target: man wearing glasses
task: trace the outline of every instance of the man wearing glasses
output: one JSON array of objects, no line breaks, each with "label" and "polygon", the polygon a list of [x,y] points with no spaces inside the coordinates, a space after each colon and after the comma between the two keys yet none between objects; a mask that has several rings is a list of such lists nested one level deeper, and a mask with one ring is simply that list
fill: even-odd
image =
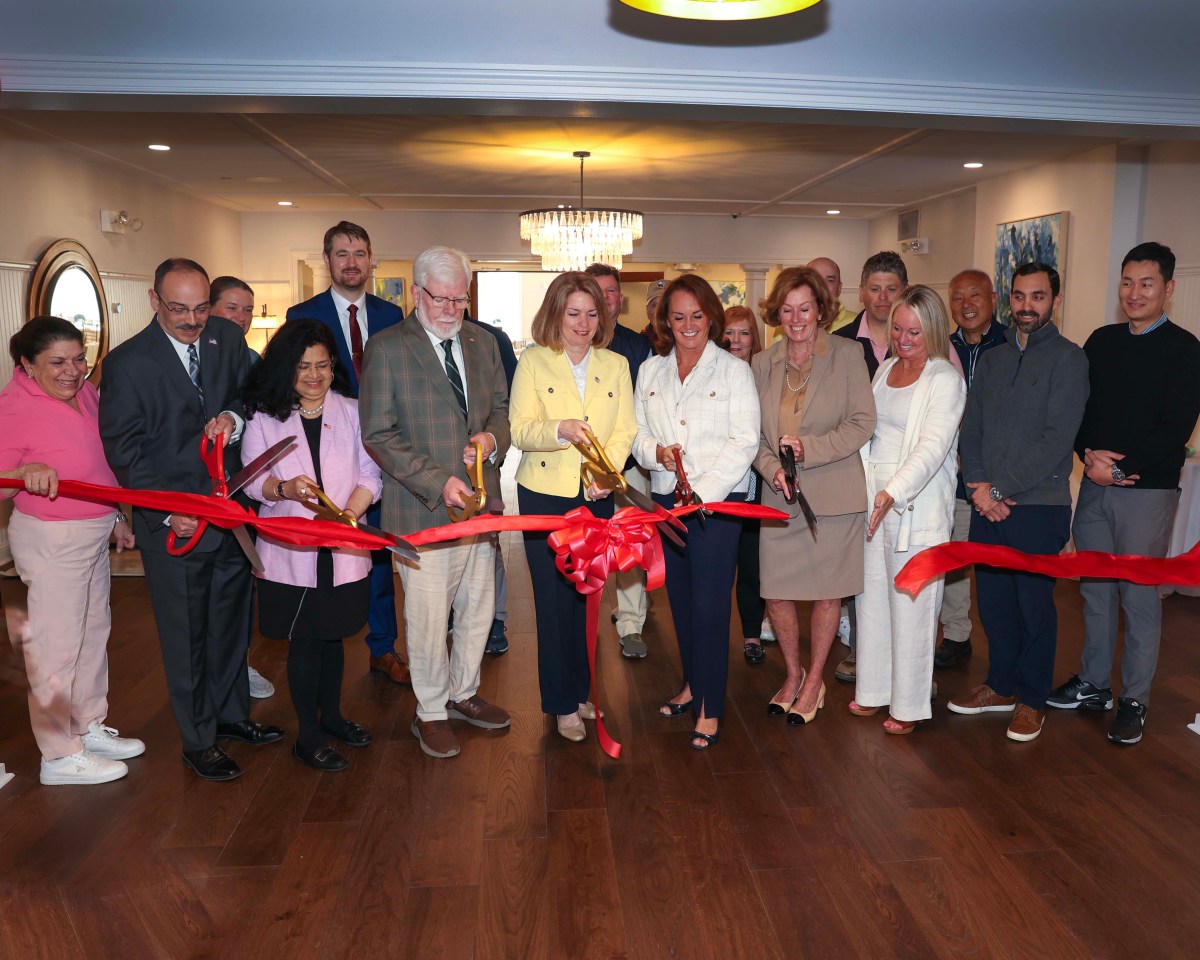
[{"label": "man wearing glasses", "polygon": [[[383,527],[401,535],[449,523],[446,507],[464,508],[473,491],[469,476],[480,448],[484,463],[484,487],[500,489],[495,464],[509,448],[508,388],[495,337],[475,325],[463,325],[463,314],[469,305],[470,263],[464,252],[435,246],[416,257],[411,292],[416,308],[405,321],[374,336],[367,344],[359,404],[363,442],[384,470]],[[404,561],[397,563],[405,594],[405,620],[412,684],[418,705],[412,729],[426,755],[444,759],[460,753],[459,739],[449,721],[454,718],[484,729],[503,729],[511,724],[507,711],[478,697],[480,667],[494,611],[494,541],[483,534],[422,549],[419,567]],[[451,651],[446,650],[450,611],[454,614]]]},{"label": "man wearing glasses", "polygon": [[[202,266],[188,259],[169,259],[158,266],[149,296],[156,320],[110,353],[104,361],[99,425],[107,460],[122,487],[211,494],[213,483],[199,454],[200,436],[225,438],[224,466],[228,474],[240,469],[238,442],[243,424],[233,409],[240,407],[240,388],[254,360],[238,324],[209,314],[209,280]],[[250,720],[246,659],[251,589],[250,566],[232,534],[210,523],[194,549],[180,557],[166,552],[170,533],[182,544],[197,531],[197,517],[136,508],[133,520],[161,645],[170,702],[181,733],[184,760],[202,779],[231,780],[242,774],[239,765],[218,746],[218,740],[234,739],[257,745],[281,740],[283,730]]]},{"label": "man wearing glasses", "polygon": [[[366,342],[372,336],[403,320],[403,311],[395,305],[366,292],[372,269],[371,238],[362,226],[343,220],[327,230],[323,240],[323,258],[330,275],[331,285],[326,291],[287,310],[286,319],[306,318],[318,320],[332,330],[337,346],[336,362],[349,381],[352,397],[357,397]],[[397,683],[406,684],[410,681],[408,665],[396,653],[397,623],[391,554],[384,550],[374,552],[370,581],[367,643],[370,668]],[[363,520],[373,526],[380,526],[380,508],[378,504],[369,509]]]}]

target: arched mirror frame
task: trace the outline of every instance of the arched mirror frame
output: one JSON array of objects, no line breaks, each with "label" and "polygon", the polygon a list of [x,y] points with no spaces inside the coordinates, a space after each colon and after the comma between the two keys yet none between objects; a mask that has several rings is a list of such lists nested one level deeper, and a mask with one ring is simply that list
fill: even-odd
[{"label": "arched mirror frame", "polygon": [[89,356],[89,378],[95,378],[101,362],[108,349],[110,317],[103,285],[98,268],[86,248],[76,240],[62,239],[52,244],[40,257],[33,271],[28,302],[26,322],[38,316],[49,315],[56,285],[64,272],[73,267],[81,269],[86,273],[93,286],[99,307],[100,329],[96,355],[94,359]]}]

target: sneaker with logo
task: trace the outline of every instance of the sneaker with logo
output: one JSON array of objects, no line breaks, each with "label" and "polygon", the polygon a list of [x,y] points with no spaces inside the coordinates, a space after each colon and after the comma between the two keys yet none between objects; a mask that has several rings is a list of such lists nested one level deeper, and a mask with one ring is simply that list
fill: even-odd
[{"label": "sneaker with logo", "polygon": [[1147,706],[1135,699],[1121,697],[1118,702],[1117,711],[1107,737],[1111,742],[1124,745],[1133,745],[1141,740],[1147,710]]},{"label": "sneaker with logo", "polygon": [[1069,680],[1052,691],[1047,700],[1047,705],[1059,709],[1083,709],[1095,711],[1106,711],[1113,707],[1113,695],[1111,689],[1097,687],[1084,680],[1078,675],[1073,675]]},{"label": "sneaker with logo", "polygon": [[88,732],[81,737],[85,751],[95,756],[112,760],[123,760],[139,756],[145,752],[145,744],[140,740],[132,738],[123,738],[118,735],[119,731],[104,725],[98,721],[89,722]]},{"label": "sneaker with logo", "polygon": [[50,761],[42,758],[40,770],[40,782],[44,785],[88,785],[106,783],[124,777],[128,771],[126,764],[120,761],[97,756],[85,750],[69,756]]}]

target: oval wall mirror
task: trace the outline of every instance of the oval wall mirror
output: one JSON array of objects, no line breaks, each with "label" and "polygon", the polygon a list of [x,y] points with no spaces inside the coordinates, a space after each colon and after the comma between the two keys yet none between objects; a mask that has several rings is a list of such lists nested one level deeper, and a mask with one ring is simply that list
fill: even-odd
[{"label": "oval wall mirror", "polygon": [[27,321],[37,316],[50,315],[66,319],[80,329],[83,335],[90,377],[95,375],[99,362],[107,351],[109,321],[107,304],[98,268],[85,247],[75,240],[63,239],[52,244],[40,257],[33,271],[27,314]]}]

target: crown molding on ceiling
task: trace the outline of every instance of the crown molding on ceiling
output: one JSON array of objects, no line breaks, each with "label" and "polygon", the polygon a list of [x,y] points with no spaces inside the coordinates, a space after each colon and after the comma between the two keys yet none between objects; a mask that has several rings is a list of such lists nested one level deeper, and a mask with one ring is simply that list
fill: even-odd
[{"label": "crown molding on ceiling", "polygon": [[750,73],[699,72],[537,65],[474,65],[381,61],[347,64],[343,62],[276,63],[251,61],[149,60],[126,58],[30,58],[0,56],[0,107],[69,109],[86,108],[86,97],[108,97],[104,109],[113,109],[111,97],[141,98],[137,109],[153,110],[156,98],[239,98],[237,105],[224,104],[225,112],[256,112],[278,108],[273,101],[303,98],[373,102],[376,112],[392,112],[382,100],[491,103],[493,111],[505,112],[505,101],[575,104],[574,114],[588,116],[588,103],[660,104],[833,112],[962,117],[1200,128],[1200,96],[1127,94],[1119,91],[1094,91],[960,83],[953,86],[899,80]]}]

